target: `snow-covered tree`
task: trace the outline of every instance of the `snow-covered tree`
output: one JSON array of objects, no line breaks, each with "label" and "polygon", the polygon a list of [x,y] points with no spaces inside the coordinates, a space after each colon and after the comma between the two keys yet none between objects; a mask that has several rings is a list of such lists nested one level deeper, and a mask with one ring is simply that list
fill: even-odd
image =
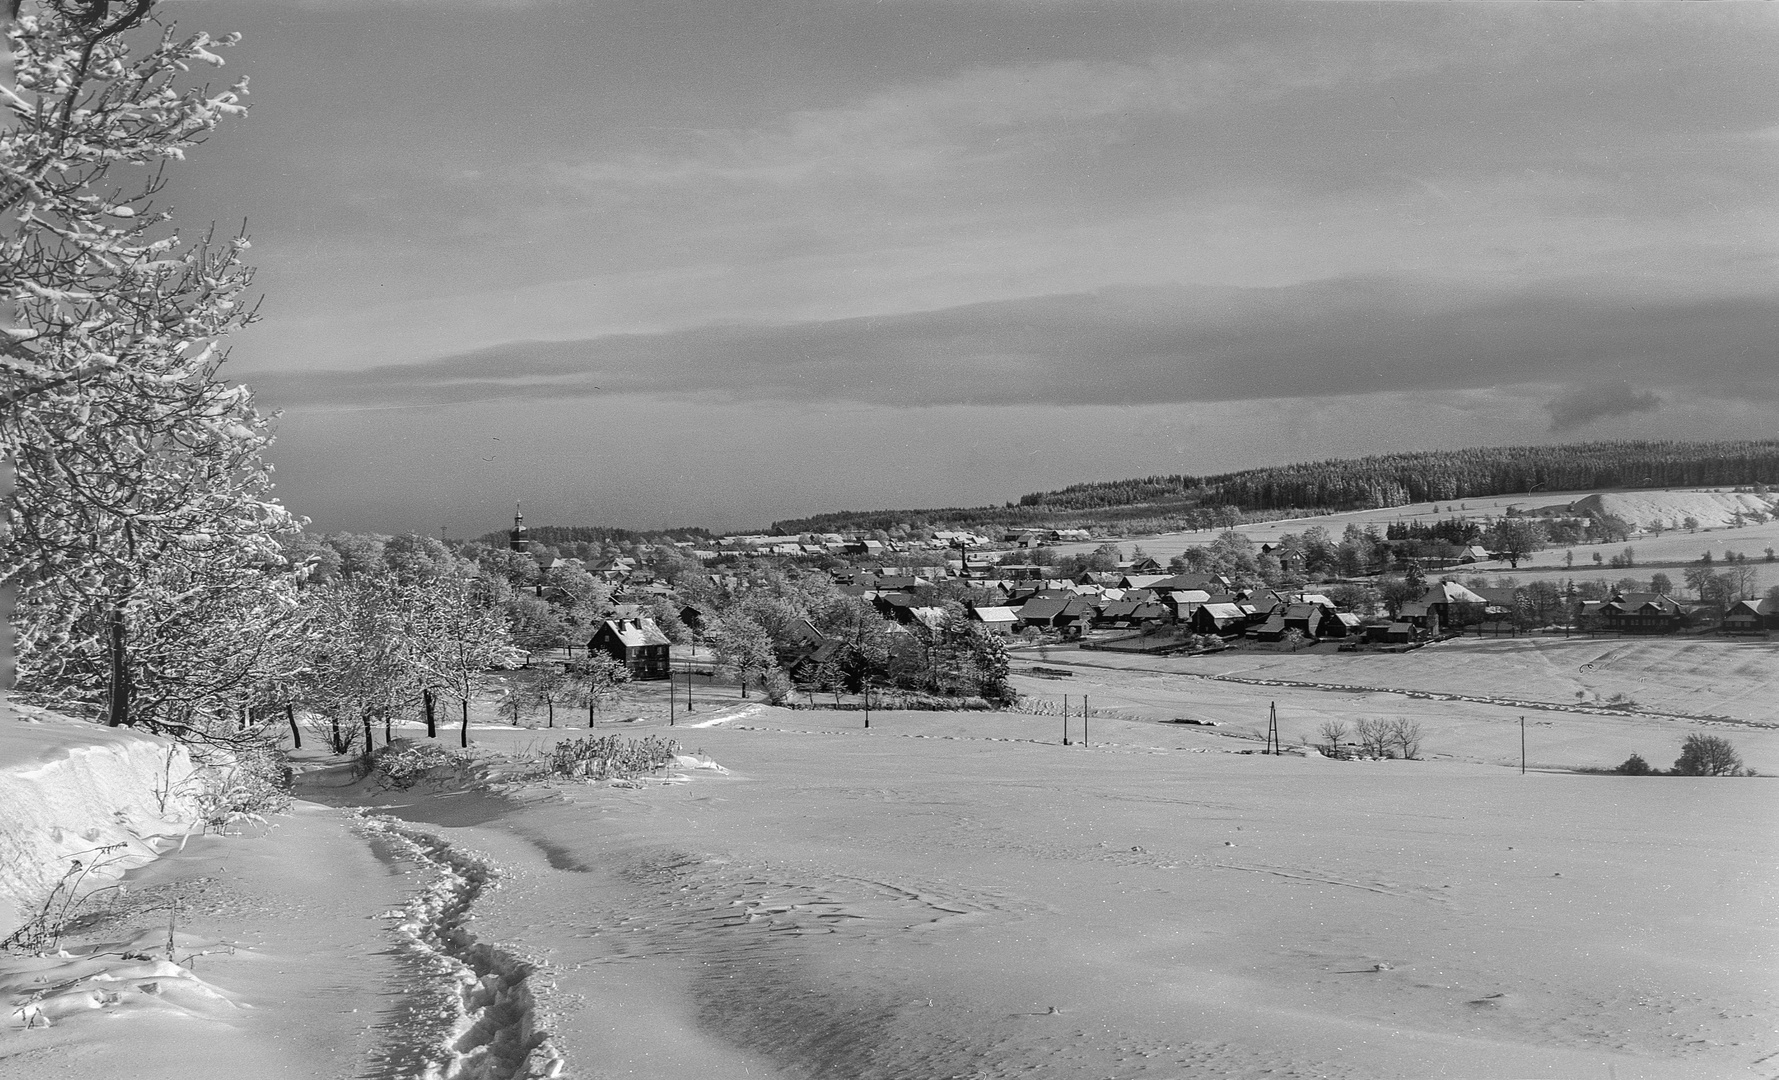
[{"label": "snow-covered tree", "polygon": [[[221,65],[220,42],[204,34],[181,36],[155,19],[152,0],[30,4],[6,30],[12,70],[0,87],[7,123],[0,133],[0,440],[17,458],[17,494],[7,509],[8,533],[0,544],[0,577],[19,586],[20,686],[107,704],[111,723],[174,722],[238,695],[239,686],[225,683],[206,697],[185,673],[195,670],[205,652],[289,601],[278,593],[279,539],[297,524],[273,498],[263,453],[271,434],[247,390],[220,380],[224,336],[252,321],[245,239],[184,241],[156,200],[163,164],[182,159],[221,119],[244,112],[245,79],[215,94],[189,81],[194,66]],[[150,693],[149,685],[183,687],[179,695]]]},{"label": "snow-covered tree", "polygon": [[515,666],[523,653],[511,643],[505,615],[493,607],[483,589],[483,579],[449,574],[419,588],[412,626],[414,662],[426,686],[441,691],[458,702],[461,712],[460,745],[468,747],[469,704],[482,687],[490,670]]}]

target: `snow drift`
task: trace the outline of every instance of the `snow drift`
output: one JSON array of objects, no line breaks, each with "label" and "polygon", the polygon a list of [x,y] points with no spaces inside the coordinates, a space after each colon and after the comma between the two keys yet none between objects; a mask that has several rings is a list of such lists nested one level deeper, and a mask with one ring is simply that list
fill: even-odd
[{"label": "snow drift", "polygon": [[0,939],[15,933],[64,881],[80,895],[105,886],[177,844],[196,823],[195,767],[184,748],[162,738],[80,722],[51,713],[20,708],[18,720],[0,724],[0,822]]}]

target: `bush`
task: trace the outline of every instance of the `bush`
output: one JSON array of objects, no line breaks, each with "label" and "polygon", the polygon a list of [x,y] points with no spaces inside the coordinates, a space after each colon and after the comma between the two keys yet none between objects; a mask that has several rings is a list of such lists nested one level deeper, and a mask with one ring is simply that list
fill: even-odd
[{"label": "bush", "polygon": [[592,780],[627,779],[656,770],[672,761],[683,749],[678,742],[650,735],[639,740],[617,735],[599,737],[590,736],[558,742],[549,751],[546,764],[551,775],[569,779],[588,779]]},{"label": "bush", "polygon": [[383,787],[406,791],[423,782],[430,781],[436,784],[462,777],[469,760],[468,753],[451,751],[435,741],[411,743],[403,741],[380,748],[376,753],[373,767]]},{"label": "bush", "polygon": [[202,763],[195,777],[197,788],[192,794],[200,821],[207,832],[222,832],[232,826],[247,823],[265,824],[266,815],[284,811],[291,803],[291,771],[282,753],[268,744],[243,744],[217,760]]},{"label": "bush", "polygon": [[762,680],[764,692],[770,704],[783,705],[788,701],[794,688],[792,680],[782,669],[775,667],[766,672]]},{"label": "bush", "polygon": [[1742,760],[1729,742],[1721,737],[1695,733],[1686,736],[1681,755],[1674,764],[1673,774],[1683,776],[1708,776],[1737,775],[1742,772]]},{"label": "bush", "polygon": [[1653,769],[1640,755],[1634,753],[1612,771],[1620,775],[1644,776],[1657,774],[1657,770]]}]

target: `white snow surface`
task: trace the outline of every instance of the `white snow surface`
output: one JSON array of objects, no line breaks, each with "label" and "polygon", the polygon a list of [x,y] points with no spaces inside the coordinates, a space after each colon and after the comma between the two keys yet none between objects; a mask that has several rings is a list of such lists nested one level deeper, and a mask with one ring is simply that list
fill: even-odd
[{"label": "white snow surface", "polygon": [[[1360,762],[1231,752],[1252,745],[1223,733],[1095,715],[1091,747],[1060,747],[1055,716],[878,712],[833,712],[759,707],[696,734],[679,762],[641,785],[563,783],[480,790],[383,791],[334,767],[306,774],[296,810],[250,836],[194,836],[93,901],[59,956],[0,955],[0,1079],[317,1077],[942,1078],[1484,1077],[1771,1078],[1779,1068],[1779,935],[1770,916],[1779,846],[1772,781],[1612,777],[1509,769],[1470,761]],[[46,756],[33,724],[0,723],[0,769],[40,769]],[[580,731],[475,728],[479,752],[527,750]],[[102,774],[70,768],[44,775],[71,807]],[[84,726],[95,747],[127,745],[120,734]],[[1631,721],[1668,738],[1668,721]]]}]

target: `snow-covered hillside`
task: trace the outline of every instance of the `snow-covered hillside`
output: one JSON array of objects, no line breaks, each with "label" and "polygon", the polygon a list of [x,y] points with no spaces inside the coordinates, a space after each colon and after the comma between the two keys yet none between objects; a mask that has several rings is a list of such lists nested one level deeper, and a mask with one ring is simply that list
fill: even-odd
[{"label": "snow-covered hillside", "polygon": [[1771,516],[1775,508],[1769,499],[1752,493],[1713,491],[1629,491],[1590,494],[1571,503],[1541,507],[1540,512],[1549,513],[1565,510],[1573,516],[1605,515],[1615,517],[1643,530],[1655,525],[1664,530],[1684,528],[1689,517],[1700,528],[1718,528],[1744,523],[1755,515]]}]

